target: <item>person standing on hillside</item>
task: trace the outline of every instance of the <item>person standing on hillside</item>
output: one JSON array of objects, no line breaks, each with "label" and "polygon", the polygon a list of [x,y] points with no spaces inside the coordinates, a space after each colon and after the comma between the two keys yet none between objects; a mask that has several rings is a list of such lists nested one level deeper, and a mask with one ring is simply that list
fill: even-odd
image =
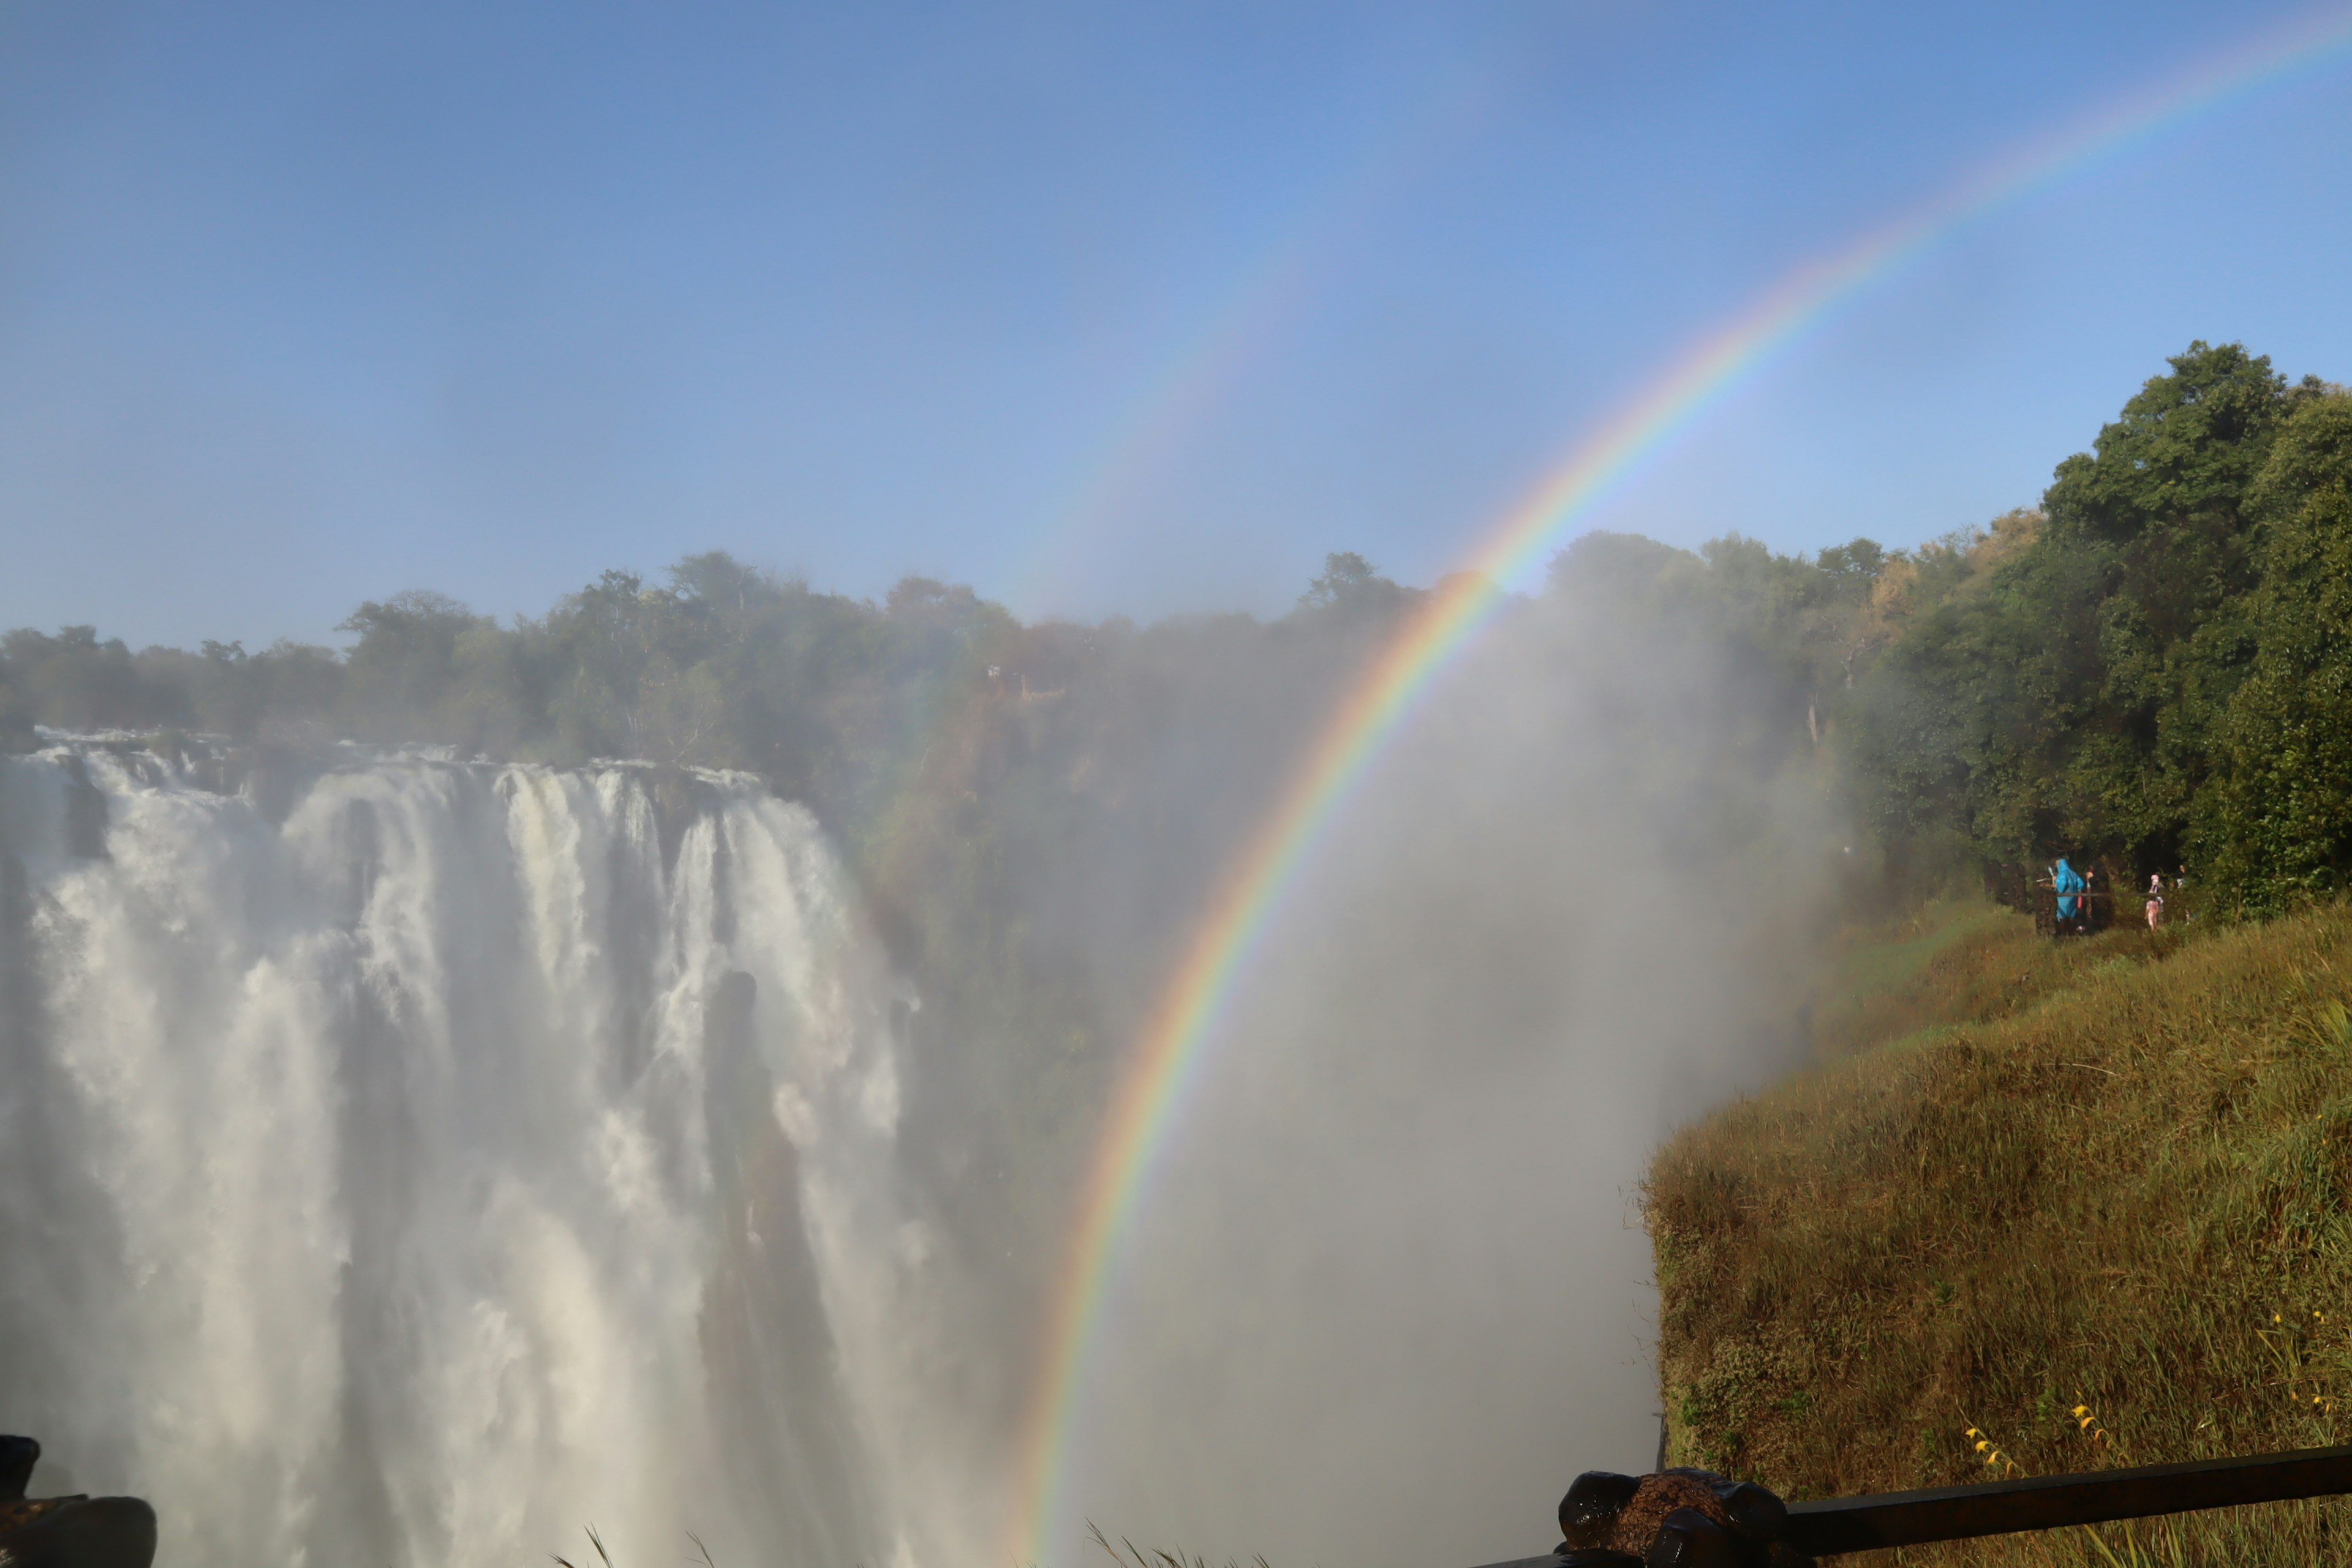
[{"label": "person standing on hillside", "polygon": [[2057,893],[2056,909],[2059,924],[2062,930],[2076,918],[2081,900],[2079,897],[2085,886],[2082,878],[2072,867],[2067,858],[2062,856],[2053,868],[2053,884]]},{"label": "person standing on hillside", "polygon": [[2160,872],[2152,872],[2149,879],[2146,906],[2147,923],[2150,931],[2157,930],[2160,922],[2163,904],[2163,885]]}]

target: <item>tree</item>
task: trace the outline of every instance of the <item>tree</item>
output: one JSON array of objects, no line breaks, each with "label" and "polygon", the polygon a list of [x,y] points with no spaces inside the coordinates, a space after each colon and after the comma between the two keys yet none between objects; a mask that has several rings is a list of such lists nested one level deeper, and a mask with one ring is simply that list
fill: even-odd
[{"label": "tree", "polygon": [[125,644],[119,638],[100,639],[93,626],[65,626],[53,636],[28,629],[13,630],[0,639],[0,654],[23,709],[37,722],[69,730],[138,729],[187,721],[185,693],[145,677]]},{"label": "tree", "polygon": [[[2242,615],[2260,571],[2247,496],[2292,405],[2305,395],[2239,345],[2196,342],[2144,385],[2086,452],[2059,464],[2038,520],[1997,551],[1998,529],[1980,551],[1988,558],[1935,594],[1889,647],[1859,705],[1874,727],[1860,772],[1886,826],[1958,830],[1988,859],[2026,863],[2062,849],[2148,866],[2177,863],[2210,760],[2212,726],[2252,656]],[[1947,566],[1920,552],[1919,571]]]},{"label": "tree", "polygon": [[2260,584],[2244,617],[2254,651],[2247,674],[2232,693],[2218,730],[2213,784],[2200,797],[2193,847],[2200,876],[2254,911],[2273,911],[2300,896],[2344,887],[2352,877],[2352,397],[2340,393],[2305,397],[2283,429],[2250,498],[2264,522]]},{"label": "tree", "polygon": [[490,623],[446,595],[412,589],[381,602],[366,601],[335,629],[358,637],[346,658],[346,679],[336,715],[347,732],[366,740],[451,740],[439,710],[453,694],[458,679],[457,643],[462,633]]},{"label": "tree", "polygon": [[1365,556],[1353,552],[1336,552],[1326,554],[1323,574],[1312,581],[1297,603],[1303,611],[1327,611],[1350,618],[1364,614],[1393,611],[1407,600],[1408,591],[1381,574]]}]

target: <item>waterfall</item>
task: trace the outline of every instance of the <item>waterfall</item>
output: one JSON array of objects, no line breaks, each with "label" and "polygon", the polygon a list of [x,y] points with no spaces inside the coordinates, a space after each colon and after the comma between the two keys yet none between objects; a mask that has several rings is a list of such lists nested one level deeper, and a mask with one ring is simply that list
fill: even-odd
[{"label": "waterfall", "polygon": [[814,818],[746,776],[610,765],[578,771],[352,753],[303,767],[54,736],[45,751],[0,763],[0,1427],[41,1437],[45,1490],[138,1491],[160,1508],[164,1563],[523,1564],[581,1552],[593,1524],[625,1568],[681,1561],[696,1531],[721,1564],[935,1562],[942,1458],[925,1452],[920,1394],[940,1349],[929,1228],[896,1167],[900,1094],[890,977]]}]

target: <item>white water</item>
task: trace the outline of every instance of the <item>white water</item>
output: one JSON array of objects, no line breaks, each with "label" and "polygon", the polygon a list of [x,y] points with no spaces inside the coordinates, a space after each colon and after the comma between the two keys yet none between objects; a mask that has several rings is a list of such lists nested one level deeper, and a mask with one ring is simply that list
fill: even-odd
[{"label": "white water", "polygon": [[813,819],[744,777],[674,774],[657,797],[641,769],[571,773],[405,759],[366,762],[269,790],[218,795],[143,752],[62,745],[0,765],[0,1429],[34,1433],[48,1448],[36,1490],[136,1490],[159,1505],[163,1563],[522,1564],[581,1553],[593,1523],[625,1568],[681,1561],[698,1531],[721,1564],[939,1561],[940,1500],[971,1495],[943,1445],[928,1439],[918,1397],[943,1356],[928,1231],[894,1169],[899,1098],[889,980]]}]

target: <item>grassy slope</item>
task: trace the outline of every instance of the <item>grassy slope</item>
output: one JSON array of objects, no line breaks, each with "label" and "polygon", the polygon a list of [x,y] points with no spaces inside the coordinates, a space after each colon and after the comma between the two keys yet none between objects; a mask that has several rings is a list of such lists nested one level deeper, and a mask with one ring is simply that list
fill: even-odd
[{"label": "grassy slope", "polygon": [[[1703,1462],[1801,1497],[1961,1481],[1988,1473],[1966,1430],[1978,1427],[2027,1474],[2352,1442],[2352,910],[2200,935],[2127,930],[2053,944],[2017,916],[1962,904],[1932,910],[1895,941],[1849,952],[1813,1014],[1825,1066],[1688,1130],[1660,1152],[1645,1193],[1663,1296],[1660,1356],[1675,1462]],[[2311,1563],[2352,1553],[2352,1504],[2241,1510],[2175,1525],[2023,1538],[1975,1549],[1906,1553],[1910,1561],[2105,1561],[2108,1552],[2169,1562]],[[2079,1404],[2095,1413],[2097,1436],[2069,1414]]]}]

